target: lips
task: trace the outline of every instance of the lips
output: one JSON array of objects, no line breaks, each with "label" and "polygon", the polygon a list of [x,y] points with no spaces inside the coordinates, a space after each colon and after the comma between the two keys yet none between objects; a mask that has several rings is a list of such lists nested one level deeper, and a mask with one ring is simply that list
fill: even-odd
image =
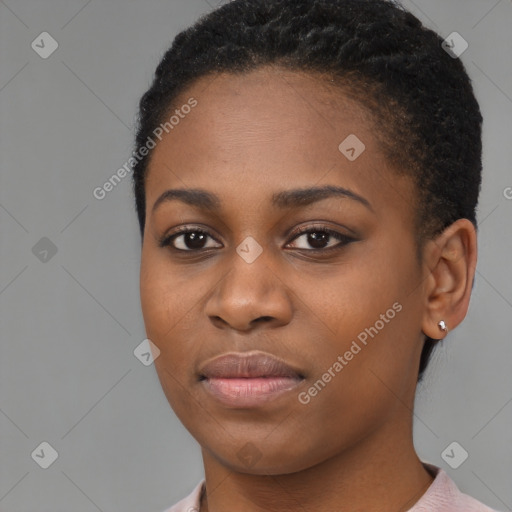
[{"label": "lips", "polygon": [[219,378],[225,379],[234,378],[268,378],[272,377],[303,378],[300,372],[271,354],[259,352],[252,352],[250,353],[230,353],[217,357],[203,365],[199,372],[200,376],[200,380],[206,379]]},{"label": "lips", "polygon": [[199,378],[200,383],[207,394],[225,407],[232,408],[253,408],[260,407],[284,395],[291,396],[290,392],[302,384],[304,377],[300,372],[276,357],[264,352],[252,352],[250,353],[231,353],[220,356],[208,362],[201,367]]}]

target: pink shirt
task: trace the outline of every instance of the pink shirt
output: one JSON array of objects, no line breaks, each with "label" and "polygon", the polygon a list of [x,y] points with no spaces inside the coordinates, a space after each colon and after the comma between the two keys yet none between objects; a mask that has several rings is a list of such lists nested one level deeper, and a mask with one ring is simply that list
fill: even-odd
[{"label": "pink shirt", "polygon": [[[496,512],[468,495],[461,493],[454,482],[443,469],[425,463],[424,465],[435,475],[435,479],[425,493],[420,499],[408,512]],[[194,489],[191,494],[164,512],[198,512],[202,488],[205,482],[204,478]]]}]

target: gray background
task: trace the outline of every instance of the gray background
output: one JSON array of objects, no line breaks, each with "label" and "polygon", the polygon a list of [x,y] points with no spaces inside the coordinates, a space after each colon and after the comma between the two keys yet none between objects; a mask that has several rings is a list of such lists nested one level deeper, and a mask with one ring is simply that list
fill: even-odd
[{"label": "gray background", "polygon": [[[217,5],[213,0],[109,0],[0,0],[0,262],[0,316],[2,337],[0,363],[0,511],[159,512],[189,493],[203,475],[199,448],[169,408],[152,366],[144,366],[132,353],[145,336],[138,294],[140,244],[129,176],[101,201],[93,198],[92,189],[103,184],[130,156],[138,99],[148,86],[155,67],[177,32]],[[499,510],[512,510],[512,373],[509,368],[512,354],[512,275],[509,258],[512,251],[512,200],[505,198],[507,187],[512,187],[512,69],[512,4],[510,0],[405,0],[404,5],[444,37],[456,30],[470,43],[462,58],[473,81],[484,117],[484,181],[479,212],[479,264],[468,318],[436,353],[424,384],[418,390],[415,418],[415,441],[420,457],[445,469],[463,490]],[[31,42],[45,30],[60,44],[50,58],[42,59],[31,47]],[[450,468],[440,454],[454,440],[470,454],[458,469]],[[43,470],[30,456],[43,440],[58,451],[57,461]],[[50,239],[58,251],[42,256],[49,243],[43,237]]]}]

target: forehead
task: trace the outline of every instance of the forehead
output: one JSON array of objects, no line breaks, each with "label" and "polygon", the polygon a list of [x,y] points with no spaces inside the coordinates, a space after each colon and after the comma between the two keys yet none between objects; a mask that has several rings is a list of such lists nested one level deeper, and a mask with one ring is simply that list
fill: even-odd
[{"label": "forehead", "polygon": [[290,71],[279,67],[267,66],[242,74],[223,73],[204,76],[195,82],[173,102],[173,110],[184,104],[193,96],[198,102],[191,115],[171,131],[176,144],[186,141],[192,130],[207,137],[196,140],[196,145],[204,142],[208,145],[215,143],[220,150],[229,148],[230,153],[240,149],[245,153],[254,145],[280,146],[285,150],[294,142],[301,141],[300,148],[295,148],[298,154],[313,150],[323,141],[328,148],[343,135],[343,130],[349,130],[372,143],[366,132],[374,132],[373,119],[369,111],[357,102],[349,98],[344,90],[328,82],[327,78],[301,72]]},{"label": "forehead", "polygon": [[344,94],[342,88],[330,84],[327,79],[274,67],[266,67],[242,74],[219,74],[205,76],[195,82],[174,101],[172,113],[193,98],[198,104],[186,115],[182,114],[179,124],[163,136],[153,152],[146,181],[147,208],[151,206],[164,188],[208,188],[232,202],[240,199],[241,193],[249,200],[251,195],[266,195],[271,190],[281,190],[286,186],[306,186],[336,183],[364,196],[374,196],[374,201],[388,201],[386,193],[396,196],[402,180],[388,167],[375,135],[376,126],[369,111],[362,105]]}]

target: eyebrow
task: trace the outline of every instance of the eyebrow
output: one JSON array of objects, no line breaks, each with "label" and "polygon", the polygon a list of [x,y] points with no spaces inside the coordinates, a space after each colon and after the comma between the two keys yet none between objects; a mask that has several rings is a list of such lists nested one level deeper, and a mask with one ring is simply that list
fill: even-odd
[{"label": "eyebrow", "polygon": [[[375,213],[369,201],[363,197],[348,189],[342,187],[331,185],[298,189],[284,190],[273,194],[271,204],[275,207],[281,209],[289,209],[302,207],[327,198],[334,197],[339,197],[353,200],[363,204],[366,208]],[[212,211],[217,211],[221,209],[221,199],[215,194],[202,189],[170,189],[161,194],[155,202],[152,208],[152,213],[163,203],[177,200],[197,208]]]}]

